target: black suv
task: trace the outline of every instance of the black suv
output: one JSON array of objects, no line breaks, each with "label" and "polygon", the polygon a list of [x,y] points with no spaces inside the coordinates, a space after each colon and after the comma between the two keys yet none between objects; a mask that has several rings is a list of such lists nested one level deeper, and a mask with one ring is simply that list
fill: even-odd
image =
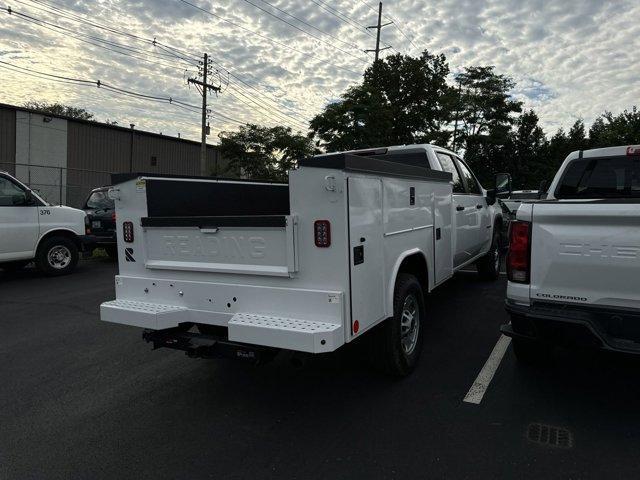
[{"label": "black suv", "polygon": [[91,191],[85,202],[83,209],[86,213],[87,217],[87,233],[90,232],[91,244],[88,249],[91,251],[96,248],[104,248],[109,257],[117,259],[116,223],[116,217],[114,201],[107,196],[109,187],[100,187]]}]

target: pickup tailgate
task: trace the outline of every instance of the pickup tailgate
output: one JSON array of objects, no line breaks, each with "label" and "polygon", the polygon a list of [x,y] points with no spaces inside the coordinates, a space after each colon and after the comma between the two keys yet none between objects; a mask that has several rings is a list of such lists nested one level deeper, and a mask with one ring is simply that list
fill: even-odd
[{"label": "pickup tailgate", "polygon": [[532,207],[531,271],[531,300],[640,308],[638,277],[640,270],[640,202],[595,201],[563,201],[535,203]]},{"label": "pickup tailgate", "polygon": [[147,217],[141,219],[141,225],[144,230],[145,267],[149,269],[179,270],[259,275],[288,276],[296,270],[295,245],[295,218],[290,215],[272,215],[270,216],[200,217]]}]

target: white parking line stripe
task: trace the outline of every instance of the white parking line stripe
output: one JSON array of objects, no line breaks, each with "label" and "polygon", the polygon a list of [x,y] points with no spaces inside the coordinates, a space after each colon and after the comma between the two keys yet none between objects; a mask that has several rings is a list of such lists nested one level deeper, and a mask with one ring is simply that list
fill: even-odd
[{"label": "white parking line stripe", "polygon": [[502,334],[498,341],[494,347],[489,357],[463,400],[464,402],[476,404],[480,404],[486,391],[492,380],[512,339]]}]

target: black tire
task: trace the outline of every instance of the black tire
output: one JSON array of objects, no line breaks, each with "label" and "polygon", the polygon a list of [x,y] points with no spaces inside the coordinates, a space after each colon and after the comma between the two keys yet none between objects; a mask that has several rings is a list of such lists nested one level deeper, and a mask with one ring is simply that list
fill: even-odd
[{"label": "black tire", "polygon": [[[401,272],[397,278],[394,293],[394,316],[386,320],[375,333],[378,337],[374,344],[373,354],[377,364],[386,372],[392,375],[401,377],[406,376],[412,372],[417,364],[421,353],[424,333],[424,321],[426,317],[422,286],[415,276]],[[413,309],[416,313],[408,325],[403,326],[404,314],[408,314]]]},{"label": "black tire", "polygon": [[38,269],[44,274],[48,276],[57,276],[69,274],[74,270],[77,264],[79,257],[78,249],[76,243],[70,238],[63,236],[54,236],[43,241],[38,248],[35,261]]},{"label": "black tire", "polygon": [[108,257],[112,260],[117,260],[118,258],[118,250],[116,245],[110,245],[105,247],[104,248],[104,249]]},{"label": "black tire", "polygon": [[499,275],[501,259],[500,238],[500,233],[495,226],[492,241],[490,249],[486,255],[479,259],[476,263],[477,270],[479,275],[482,280],[492,281],[498,279]]},{"label": "black tire", "polygon": [[534,341],[524,340],[525,339],[514,338],[512,341],[512,346],[516,359],[520,364],[528,366],[543,366],[548,365],[552,362],[553,356],[553,349],[551,346]]},{"label": "black tire", "polygon": [[29,264],[32,261],[11,261],[13,262],[9,262],[0,264],[0,269],[2,269],[9,272],[15,272],[20,270]]}]

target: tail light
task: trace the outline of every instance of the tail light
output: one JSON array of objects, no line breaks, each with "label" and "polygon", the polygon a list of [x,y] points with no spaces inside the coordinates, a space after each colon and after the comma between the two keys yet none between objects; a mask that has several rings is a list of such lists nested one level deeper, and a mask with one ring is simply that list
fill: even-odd
[{"label": "tail light", "polygon": [[331,244],[331,231],[330,222],[327,220],[316,220],[314,223],[314,234],[315,246],[321,248],[328,248]]},{"label": "tail light", "polygon": [[507,272],[509,281],[520,283],[529,283],[530,279],[531,225],[529,222],[519,221],[511,222],[510,231],[510,239],[509,252],[507,258]]},{"label": "tail light", "polygon": [[111,220],[115,222],[116,220],[116,215],[115,210],[113,213],[112,211]]},{"label": "tail light", "polygon": [[640,145],[635,145],[637,146],[631,146],[627,147],[626,154],[629,156],[640,156]]},{"label": "tail light", "polygon": [[85,233],[86,235],[90,235],[92,233],[91,230],[89,218],[86,215],[85,217]]},{"label": "tail light", "polygon": [[128,243],[133,243],[134,239],[134,230],[133,223],[129,221],[125,221],[124,223],[123,221],[123,233],[124,241]]}]

